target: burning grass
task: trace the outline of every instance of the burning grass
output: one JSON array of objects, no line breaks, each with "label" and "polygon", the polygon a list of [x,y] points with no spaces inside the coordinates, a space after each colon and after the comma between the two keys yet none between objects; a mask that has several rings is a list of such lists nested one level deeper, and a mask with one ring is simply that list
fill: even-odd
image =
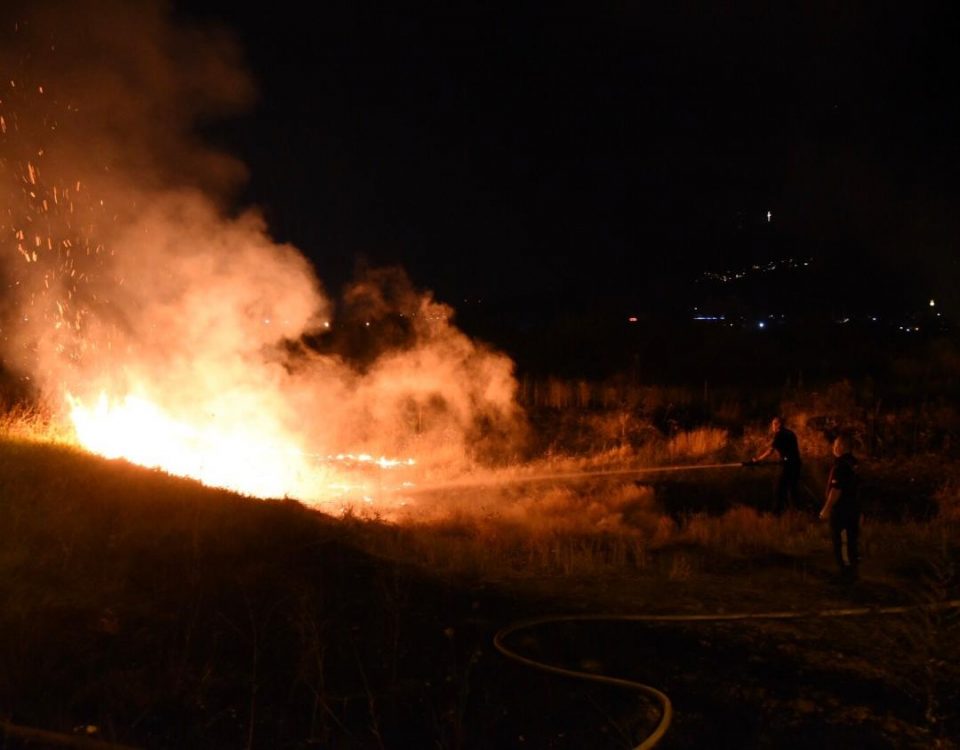
[{"label": "burning grass", "polygon": [[[444,746],[505,746],[519,734],[500,709],[510,688],[500,668],[480,659],[495,621],[546,602],[624,607],[654,599],[663,607],[817,602],[830,563],[824,529],[802,510],[778,519],[758,512],[757,480],[712,475],[711,486],[684,478],[639,483],[618,472],[629,467],[741,460],[763,435],[743,429],[739,401],[672,388],[608,388],[554,380],[531,396],[546,405],[527,434],[511,360],[458,330],[451,310],[394,269],[374,269],[351,285],[334,305],[304,255],[274,240],[256,208],[226,212],[243,167],[202,145],[194,126],[248,105],[253,91],[234,40],[209,28],[183,28],[163,3],[52,3],[21,10],[6,24],[0,59],[12,71],[0,107],[0,195],[7,209],[0,247],[8,293],[2,317],[5,362],[51,410],[7,416],[0,455],[0,716],[50,729],[96,726],[102,736],[161,747]],[[899,524],[885,517],[865,529],[866,574],[876,595],[895,596],[929,559],[954,560],[955,488],[945,484],[937,499],[949,512]],[[852,428],[862,445],[894,452],[903,436],[878,405],[865,410],[851,387],[837,387],[788,409],[813,472],[826,452],[825,430]],[[93,460],[73,447],[79,442],[91,451],[202,480],[207,487],[118,461]],[[330,512],[322,516],[295,502],[260,503],[211,486],[263,498],[295,497]],[[415,476],[385,480],[387,467],[416,466]],[[945,405],[935,417],[955,425],[956,412]],[[826,409],[848,423],[816,423]],[[496,584],[500,594],[480,597],[478,587]],[[916,429],[912,446],[935,446]],[[573,744],[596,745],[584,732]]]},{"label": "burning grass", "polygon": [[[594,720],[569,723],[535,696],[548,694],[534,677],[521,677],[487,653],[493,631],[510,619],[550,610],[707,611],[825,606],[850,600],[897,602],[920,597],[916,581],[926,580],[923,596],[955,596],[956,528],[944,520],[870,523],[865,529],[864,583],[852,592],[830,587],[826,529],[801,512],[775,519],[743,504],[719,513],[670,514],[661,507],[656,488],[610,477],[573,484],[463,488],[433,497],[422,517],[390,520],[352,513],[334,519],[292,502],[258,502],[118,461],[104,461],[68,447],[5,438],[0,445],[0,714],[16,723],[68,731],[77,726],[96,726],[101,737],[151,746],[292,747],[308,743],[391,747],[408,746],[512,746],[519,734],[547,745],[559,730],[583,745],[602,746]],[[920,730],[942,733],[955,725],[949,668],[917,673],[907,656],[882,670],[884,684],[910,672],[909,695],[897,714],[901,737]],[[915,655],[949,665],[950,621],[883,630],[892,639],[907,639]],[[647,664],[674,692],[687,690],[664,665],[686,663],[684,654],[700,654],[699,636],[679,634],[672,661],[640,652],[644,639],[623,641],[619,659]],[[863,650],[846,625],[827,633],[801,635],[815,659],[831,648]],[[765,658],[777,659],[773,630],[711,634],[722,642],[763,638]],[[760,712],[772,711],[763,698],[736,696]],[[686,736],[681,722],[679,747],[696,747],[704,735]],[[550,718],[547,726],[531,727],[530,711]],[[883,721],[863,719],[877,737]],[[737,488],[732,479],[718,489],[718,496]],[[728,701],[720,685],[710,700]],[[602,696],[606,706],[618,706],[616,696]],[[843,680],[861,680],[856,667]],[[835,676],[815,681],[825,690]]]}]

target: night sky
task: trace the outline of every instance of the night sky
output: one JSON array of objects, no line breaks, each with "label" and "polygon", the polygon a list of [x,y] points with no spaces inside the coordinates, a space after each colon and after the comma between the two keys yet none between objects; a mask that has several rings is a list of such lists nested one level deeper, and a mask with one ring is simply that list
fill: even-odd
[{"label": "night sky", "polygon": [[275,236],[301,247],[334,292],[362,264],[401,264],[420,286],[459,307],[464,299],[521,309],[627,311],[688,302],[697,274],[788,257],[814,257],[817,274],[780,283],[802,297],[809,284],[811,305],[836,295],[855,306],[910,304],[936,295],[948,309],[957,279],[958,184],[957,12],[943,5],[803,4],[790,11],[765,3],[648,4],[580,5],[505,3],[376,4],[327,2],[310,4],[311,21],[296,3],[180,3],[178,13],[235,29],[261,96],[251,114],[210,128],[210,136],[247,162],[251,180],[237,202],[262,205]]}]

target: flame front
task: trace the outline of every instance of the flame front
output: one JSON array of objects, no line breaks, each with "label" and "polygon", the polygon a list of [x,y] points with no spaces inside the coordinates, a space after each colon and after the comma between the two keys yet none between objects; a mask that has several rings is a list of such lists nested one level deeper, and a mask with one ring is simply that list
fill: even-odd
[{"label": "flame front", "polygon": [[172,474],[194,478],[208,485],[222,487],[263,498],[291,495],[306,498],[312,495],[308,490],[310,473],[298,448],[272,436],[260,435],[232,424],[223,425],[207,420],[192,423],[177,418],[146,398],[129,395],[112,403],[104,392],[90,407],[70,396],[72,419],[80,444],[90,451],[109,458],[123,458],[146,467],[162,469]]},{"label": "flame front", "polygon": [[92,452],[110,459],[122,458],[146,467],[160,469],[174,475],[192,478],[210,486],[226,488],[246,495],[262,498],[294,497],[308,502],[319,503],[355,496],[369,498],[372,491],[383,488],[382,483],[356,470],[356,466],[369,467],[377,472],[393,468],[414,466],[414,459],[375,458],[367,454],[340,454],[325,457],[307,453],[290,437],[269,430],[253,429],[230,420],[220,421],[213,414],[206,419],[190,420],[176,417],[145,397],[130,394],[114,401],[103,392],[91,406],[68,394],[70,416],[80,445]]},{"label": "flame front", "polygon": [[411,454],[424,481],[456,475],[480,457],[511,453],[510,440],[520,422],[510,359],[472,341],[452,324],[452,310],[413,287],[399,271],[369,272],[345,290],[339,309],[328,297],[312,263],[293,246],[274,242],[264,217],[256,210],[227,211],[244,170],[229,156],[204,147],[193,126],[250,104],[253,87],[238,62],[242,56],[230,38],[206,30],[178,27],[165,3],[116,0],[54,0],[28,12],[24,22],[0,27],[0,69],[11,73],[0,85],[0,277],[6,286],[0,312],[1,366],[15,370],[44,405],[68,415],[80,444],[88,450],[262,498],[290,497],[312,503],[383,497],[413,473]]}]

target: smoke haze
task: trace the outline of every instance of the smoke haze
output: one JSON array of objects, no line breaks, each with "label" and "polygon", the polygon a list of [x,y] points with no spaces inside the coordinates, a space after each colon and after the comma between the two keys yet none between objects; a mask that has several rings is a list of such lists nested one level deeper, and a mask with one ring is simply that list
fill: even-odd
[{"label": "smoke haze", "polygon": [[346,292],[339,315],[310,264],[296,248],[275,243],[255,207],[235,216],[224,208],[245,174],[237,160],[206,147],[195,134],[199,122],[236,113],[254,102],[254,86],[242,67],[242,52],[226,31],[176,25],[163,3],[86,0],[82,2],[41,2],[3,11],[0,94],[0,266],[4,291],[2,332],[5,365],[30,378],[42,398],[73,416],[80,441],[89,448],[260,496],[325,500],[339,481],[328,457],[344,454],[413,458],[422,473],[463,472],[478,459],[511,453],[522,433],[511,360],[470,340],[451,323],[452,310],[416,288],[399,269],[371,270]]}]

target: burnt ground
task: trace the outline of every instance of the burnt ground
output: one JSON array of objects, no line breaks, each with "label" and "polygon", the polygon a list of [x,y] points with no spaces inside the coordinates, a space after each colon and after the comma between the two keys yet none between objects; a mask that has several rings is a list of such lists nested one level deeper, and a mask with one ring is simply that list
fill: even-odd
[{"label": "burnt ground", "polygon": [[[502,748],[629,747],[654,726],[657,714],[648,702],[626,691],[544,675],[508,661],[491,647],[495,631],[516,619],[553,613],[759,611],[928,602],[955,596],[952,584],[940,587],[921,563],[896,575],[864,568],[864,580],[851,586],[832,582],[830,557],[697,558],[693,575],[677,576],[677,561],[696,558],[696,549],[659,550],[645,573],[597,580],[558,577],[512,581],[453,580],[362,552],[351,543],[350,526],[292,503],[251,501],[131,467],[31,446],[3,446],[0,463],[0,720],[69,734],[95,726],[93,737],[149,748]],[[551,625],[516,635],[510,645],[557,665],[640,680],[669,693],[677,715],[662,747],[952,747],[960,733],[956,615],[916,613],[884,618],[681,625],[604,623]],[[0,748],[35,747],[7,731]]]}]

